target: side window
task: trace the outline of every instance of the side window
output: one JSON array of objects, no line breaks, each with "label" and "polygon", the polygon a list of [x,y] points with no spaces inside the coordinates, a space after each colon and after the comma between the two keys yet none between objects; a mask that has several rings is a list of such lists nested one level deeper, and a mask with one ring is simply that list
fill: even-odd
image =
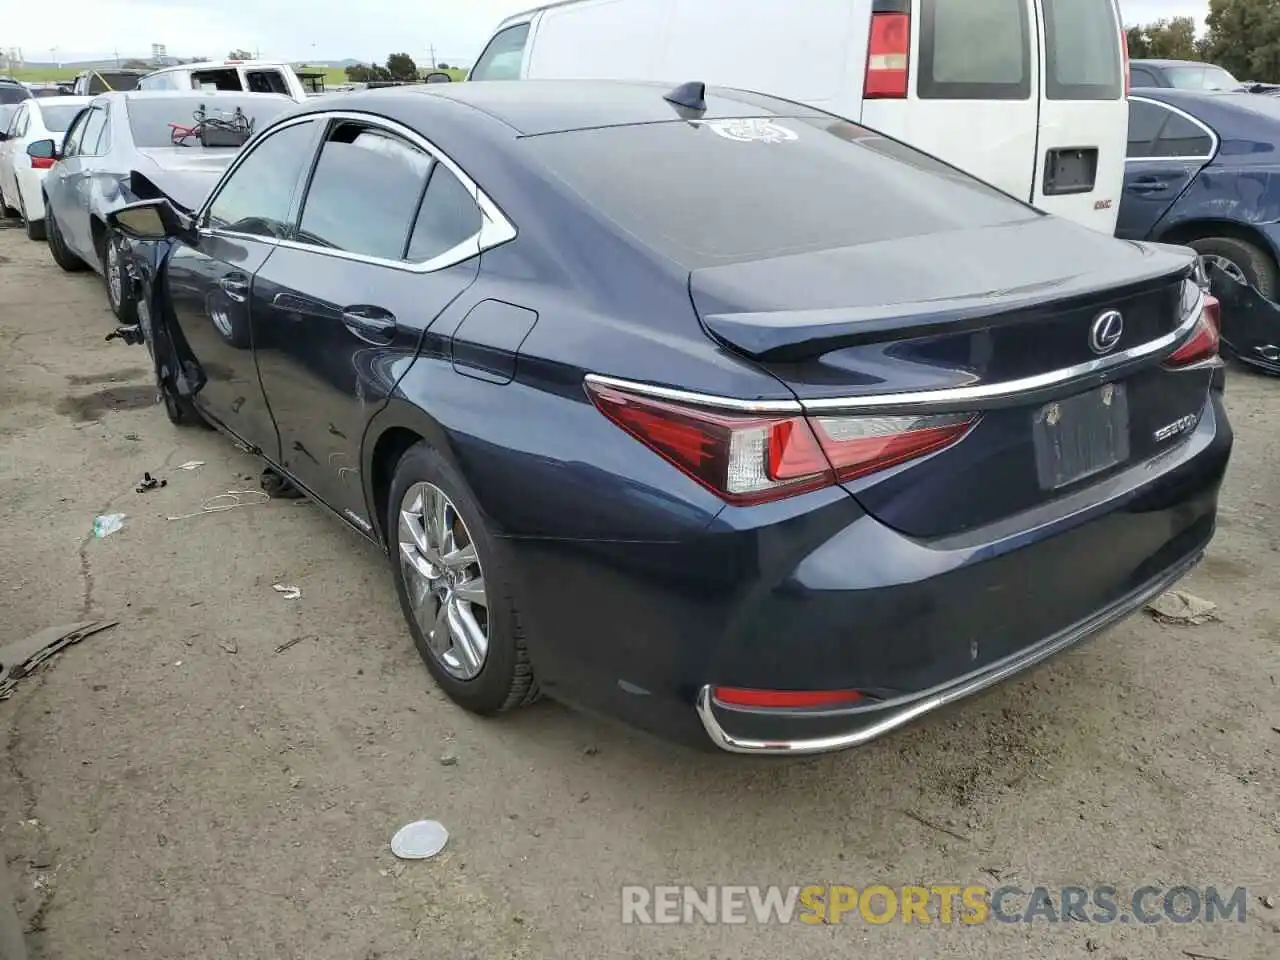
[{"label": "side window", "polygon": [[101,107],[92,107],[83,135],[80,141],[78,153],[82,156],[96,156],[100,154],[100,142],[107,124],[107,111]]},{"label": "side window", "polygon": [[402,139],[377,128],[344,121],[335,126],[325,140],[304,201],[297,241],[325,248],[398,262],[404,257],[414,217],[430,173],[432,157]]},{"label": "side window", "polygon": [[474,66],[470,75],[470,80],[520,80],[520,72],[530,27],[528,22],[502,30],[494,36]]},{"label": "side window", "polygon": [[278,70],[263,70],[259,71],[246,71],[247,89],[252,92],[285,94],[287,96],[290,92],[285,76]]},{"label": "side window", "polygon": [[20,137],[26,135],[30,127],[31,115],[31,108],[25,105],[20,109],[16,124],[16,135]]},{"label": "side window", "polygon": [[436,163],[413,228],[406,258],[409,262],[421,263],[432,259],[477,236],[483,224],[482,214],[470,190],[443,164]]},{"label": "side window", "polygon": [[1159,87],[1160,85],[1155,75],[1144,67],[1140,66],[1131,66],[1131,83],[1134,88],[1150,88]]},{"label": "side window", "polygon": [[1213,140],[1201,126],[1171,112],[1155,143],[1154,156],[1165,158],[1207,158],[1212,154]]},{"label": "side window", "polygon": [[1154,142],[1164,125],[1169,113],[1163,108],[1148,102],[1130,99],[1129,104],[1129,125],[1127,155],[1127,159],[1146,158],[1153,156]]},{"label": "side window", "polygon": [[959,3],[948,0],[921,0],[920,55],[917,94],[922,99],[965,100],[1025,100],[1031,97],[1031,43],[1026,0],[969,0]]},{"label": "side window", "polygon": [[270,238],[283,238],[291,233],[290,213],[298,184],[312,157],[311,144],[315,129],[315,120],[285,127],[262,140],[243,160],[221,187],[211,203],[204,225],[211,228]]},{"label": "side window", "polygon": [[1123,73],[1120,46],[1122,36],[1112,0],[1042,0],[1046,40],[1045,91],[1049,100],[1120,100],[1124,95]]},{"label": "side window", "polygon": [[14,115],[7,131],[9,138],[16,138],[24,135],[27,125],[28,109],[25,104],[18,108]]},{"label": "side window", "polygon": [[80,143],[92,111],[86,109],[79,115],[65,136],[62,151],[63,157],[73,157],[79,154]]}]

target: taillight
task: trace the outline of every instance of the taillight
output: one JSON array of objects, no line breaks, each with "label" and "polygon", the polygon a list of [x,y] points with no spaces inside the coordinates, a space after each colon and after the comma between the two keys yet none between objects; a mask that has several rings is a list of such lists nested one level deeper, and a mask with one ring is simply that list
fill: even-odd
[{"label": "taillight", "polygon": [[715,701],[725,706],[734,707],[787,709],[792,708],[813,708],[856,704],[865,698],[865,694],[855,690],[813,691],[776,691],[717,686],[712,688],[712,695]]},{"label": "taillight", "polygon": [[1200,315],[1190,335],[1178,349],[1165,360],[1164,367],[1173,369],[1183,368],[1211,360],[1218,355],[1220,343],[1220,303],[1215,297],[1205,294],[1200,307]]},{"label": "taillight", "polygon": [[54,158],[42,157],[35,157],[31,158],[31,169],[45,170],[51,169],[56,162]]},{"label": "taillight", "polygon": [[907,98],[911,34],[909,12],[873,12],[871,19],[864,90],[864,99],[900,99]]},{"label": "taillight", "polygon": [[1124,86],[1124,92],[1126,99],[1129,95],[1131,90],[1131,76],[1130,55],[1128,49],[1128,34],[1125,28],[1121,25],[1120,34],[1122,55]]},{"label": "taillight", "polygon": [[943,449],[963,437],[977,419],[975,414],[885,416],[848,416],[756,415],[725,412],[648,396],[588,381],[587,390],[598,409],[613,422],[728,503],[746,505],[781,499],[861,477]]}]

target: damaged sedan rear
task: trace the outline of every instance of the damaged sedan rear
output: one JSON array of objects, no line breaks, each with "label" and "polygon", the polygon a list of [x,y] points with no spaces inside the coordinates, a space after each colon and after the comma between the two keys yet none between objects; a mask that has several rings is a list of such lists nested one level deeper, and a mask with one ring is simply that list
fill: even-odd
[{"label": "damaged sedan rear", "polygon": [[434,680],[457,704],[483,715],[510,710],[544,693],[671,737],[742,753],[810,753],[856,746],[1031,666],[1114,623],[1185,575],[1210,543],[1233,436],[1212,380],[1220,368],[1215,303],[1196,281],[1196,253],[1184,247],[1119,241],[1044,214],[906,145],[812,108],[740,91],[632,83],[449,84],[368,92],[302,105],[256,135],[201,207],[187,214],[161,199],[131,205],[109,219],[149,251],[141,292],[146,334],[171,419],[212,424],[251,449],[386,553],[408,630]]}]

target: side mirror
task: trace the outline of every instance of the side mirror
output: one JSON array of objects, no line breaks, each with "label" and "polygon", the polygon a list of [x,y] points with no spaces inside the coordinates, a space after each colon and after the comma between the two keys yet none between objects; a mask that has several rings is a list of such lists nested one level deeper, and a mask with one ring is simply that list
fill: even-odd
[{"label": "side mirror", "polygon": [[442,71],[434,71],[427,74],[425,78],[425,83],[445,83],[452,82],[453,79],[451,75]]},{"label": "side mirror", "polygon": [[164,197],[134,202],[107,213],[108,223],[129,238],[142,241],[157,241],[189,234],[189,223]]},{"label": "side mirror", "polygon": [[59,158],[59,153],[53,139],[43,139],[29,144],[26,149],[27,155],[33,159],[51,159],[55,160]]}]

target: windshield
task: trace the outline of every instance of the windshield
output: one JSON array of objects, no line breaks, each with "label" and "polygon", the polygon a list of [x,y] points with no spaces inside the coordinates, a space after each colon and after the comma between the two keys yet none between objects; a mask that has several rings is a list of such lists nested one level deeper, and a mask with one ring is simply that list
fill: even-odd
[{"label": "windshield", "polygon": [[659,123],[576,131],[527,138],[523,143],[535,156],[588,203],[642,242],[690,268],[879,242],[897,238],[1027,220],[1039,216],[1034,209],[928,155],[859,125],[830,116]]},{"label": "windshield", "polygon": [[[127,102],[129,121],[135,146],[141,148],[157,148],[174,146],[173,135],[175,125],[186,128],[194,125],[196,111],[203,107],[208,117],[230,121],[238,107],[251,123],[254,132],[260,130],[282,112],[296,103],[284,97],[237,96],[221,94],[205,95],[196,94],[191,96],[162,96],[132,99]],[[198,146],[199,140],[192,138],[185,141],[188,145]]]},{"label": "windshield", "polygon": [[15,104],[31,98],[31,94],[26,87],[20,84],[12,83],[0,83],[0,104]]},{"label": "windshield", "polygon": [[48,104],[42,104],[40,112],[45,128],[51,132],[65,132],[74,118],[85,107],[84,103],[79,102],[70,105]]},{"label": "windshield", "polygon": [[126,91],[135,89],[143,74],[139,72],[126,72],[98,71],[98,75],[105,82],[108,90],[117,91]]},{"label": "windshield", "polygon": [[1179,89],[1198,90],[1232,90],[1240,86],[1240,83],[1234,76],[1224,69],[1215,65],[1166,68],[1166,73],[1172,86]]}]

